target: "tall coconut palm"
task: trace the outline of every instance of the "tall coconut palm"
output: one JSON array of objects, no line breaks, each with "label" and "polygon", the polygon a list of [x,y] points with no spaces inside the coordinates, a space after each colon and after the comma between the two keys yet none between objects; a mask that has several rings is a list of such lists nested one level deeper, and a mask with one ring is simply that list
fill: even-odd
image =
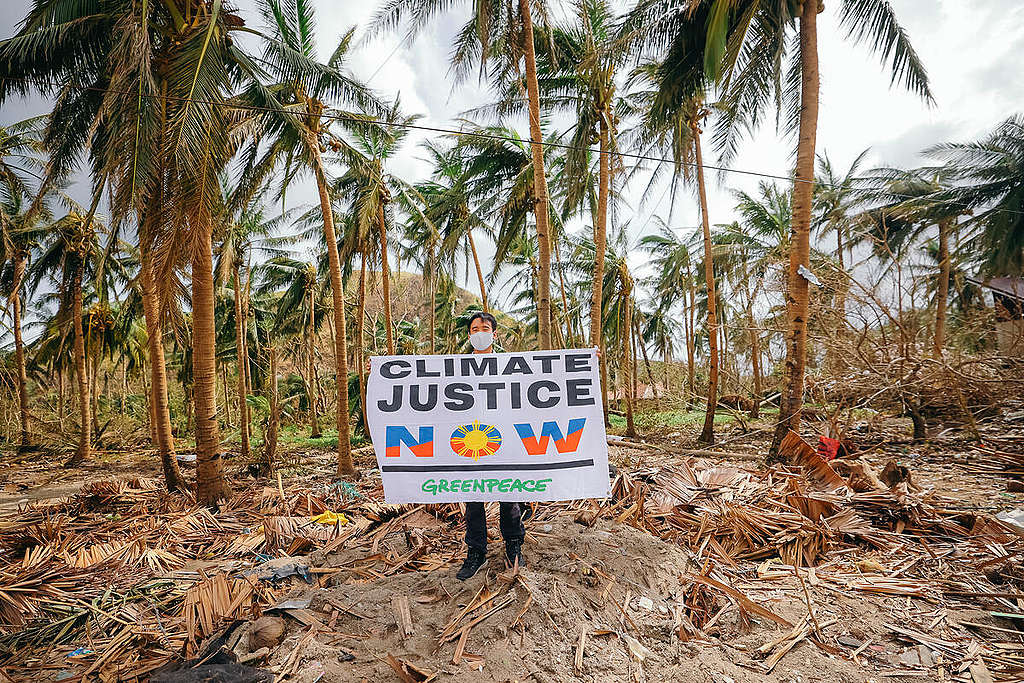
[{"label": "tall coconut palm", "polygon": [[[629,436],[636,436],[634,417],[633,368],[633,360],[631,350],[635,331],[632,322],[634,302],[634,280],[626,258],[629,250],[626,241],[626,233],[624,229],[608,246],[606,261],[610,267],[606,268],[602,290],[605,298],[602,309],[604,315],[602,335],[606,338],[614,341],[618,351],[618,366],[616,376],[618,380],[618,389],[623,395],[627,422],[625,434]],[[590,262],[585,267],[590,268]]]},{"label": "tall coconut palm", "polygon": [[248,315],[252,281],[252,258],[269,246],[268,240],[281,224],[290,218],[289,211],[269,218],[258,200],[243,204],[234,200],[235,190],[226,176],[221,177],[222,207],[217,216],[217,251],[215,265],[218,283],[225,286],[232,282],[233,311],[235,322],[235,341],[238,376],[237,388],[239,400],[241,451],[242,457],[248,460],[250,453],[250,416],[246,400],[251,386],[250,378],[248,340],[249,334]]},{"label": "tall coconut palm", "polygon": [[[30,445],[29,408],[24,344],[22,334],[22,292],[30,245],[26,241],[27,230],[30,226],[29,205],[35,178],[41,175],[43,165],[38,156],[43,150],[40,137],[43,122],[40,116],[4,127],[0,126],[0,261],[4,268],[6,291],[12,318],[12,329],[14,338],[20,432],[19,445],[23,448]],[[10,268],[9,278],[6,271],[8,264]],[[40,216],[45,220],[49,216]]]},{"label": "tall coconut palm", "polygon": [[104,184],[110,189],[112,225],[120,226],[134,220],[140,240],[142,283],[153,372],[153,400],[160,452],[169,489],[183,485],[173,454],[160,335],[162,313],[171,298],[161,293],[176,267],[193,265],[193,305],[197,310],[197,422],[198,497],[207,504],[230,493],[223,479],[213,397],[212,274],[206,278],[206,247],[213,207],[215,178],[234,149],[227,137],[229,118],[219,105],[240,78],[255,78],[256,68],[229,35],[245,28],[243,20],[220,3],[201,0],[163,0],[140,3],[58,3],[36,0],[17,35],[0,44],[0,102],[12,94],[40,91],[55,100],[44,139],[51,156],[43,186],[58,181],[72,171],[86,148],[94,182],[94,202]]},{"label": "tall coconut palm", "polygon": [[954,198],[953,180],[957,171],[951,167],[907,170],[891,168],[873,169],[862,178],[859,194],[866,205],[870,207],[858,214],[859,220],[869,226],[864,236],[873,241],[874,255],[888,260],[892,255],[901,253],[924,236],[934,226],[937,230],[937,254],[938,276],[936,284],[934,326],[932,341],[932,356],[941,358],[944,350],[951,267],[950,243],[958,229],[957,220],[970,211],[969,205]]},{"label": "tall coconut palm", "polygon": [[[654,271],[651,284],[657,307],[656,315],[652,317],[652,325],[655,320],[675,321],[671,310],[678,304],[683,303],[684,322],[696,306],[691,295],[694,285],[691,255],[688,242],[684,240],[662,220],[657,218],[658,232],[642,237],[638,246],[648,254]],[[692,394],[694,387],[694,343],[692,331],[687,330],[686,337],[688,364],[689,390]],[[668,323],[659,322],[657,329],[666,332],[669,328]],[[659,341],[657,345],[671,352],[671,344]],[[657,337],[663,339],[663,334]]]},{"label": "tall coconut palm", "polygon": [[[541,127],[540,100],[532,11],[539,11],[543,20],[546,11],[543,0],[479,0],[473,3],[469,19],[458,32],[452,56],[452,65],[457,79],[464,79],[477,64],[482,78],[491,67],[505,73],[520,73],[520,61],[525,68],[524,80],[529,104],[528,118],[529,122],[535,222],[538,247],[538,291],[537,295],[538,343],[541,349],[551,348],[551,245],[548,190],[544,167],[544,140]],[[371,33],[396,29],[406,22],[410,39],[425,29],[430,21],[453,4],[439,0],[385,0],[371,24]]]},{"label": "tall coconut palm", "polygon": [[[850,247],[854,217],[861,197],[857,191],[857,179],[861,163],[869,150],[864,150],[855,158],[846,171],[841,173],[833,164],[827,153],[818,154],[816,183],[814,193],[813,226],[820,237],[824,238],[833,232],[836,244],[835,264],[839,272],[836,280],[833,306],[838,318],[837,333],[841,336],[845,334],[846,312],[846,296],[849,286],[846,269],[847,265],[846,254]],[[836,370],[840,361],[836,356],[834,349],[830,346],[826,348],[825,366]]]},{"label": "tall coconut palm", "polygon": [[[646,62],[636,69],[631,77],[635,92],[631,94],[630,108],[641,115],[640,124],[629,134],[648,154],[671,160],[672,164],[656,164],[648,184],[649,189],[668,169],[671,173],[670,187],[673,204],[680,184],[688,183],[695,187],[701,216],[704,272],[707,306],[706,324],[709,353],[707,398],[704,423],[699,440],[710,445],[714,442],[714,417],[717,406],[719,374],[719,332],[716,287],[701,138],[704,122],[711,112],[704,102],[710,85],[702,70],[685,60],[676,65],[671,54],[664,62]],[[627,37],[632,38],[636,29],[632,14],[624,25]],[[675,82],[682,64],[688,80],[681,86]],[[639,163],[633,173],[645,166]],[[694,55],[690,54],[685,57],[692,62]],[[683,94],[675,91],[682,88]]]},{"label": "tall coconut palm", "polygon": [[80,414],[80,430],[77,450],[68,462],[67,466],[76,466],[92,458],[93,415],[83,320],[85,316],[83,289],[87,278],[94,274],[101,250],[96,235],[97,227],[103,227],[92,213],[74,211],[49,224],[35,229],[40,254],[34,260],[28,273],[28,291],[33,294],[44,280],[48,280],[59,294],[58,317],[71,326],[73,361]]},{"label": "tall coconut palm", "polygon": [[[662,355],[663,369],[663,380],[662,385],[665,395],[670,395],[671,389],[670,369],[672,364],[673,355],[676,349],[676,341],[683,332],[683,327],[678,320],[674,317],[664,307],[659,307],[654,312],[644,315],[644,323],[641,335],[644,344],[652,344],[655,351]],[[653,387],[654,381],[652,376],[651,381]],[[650,374],[650,367],[648,362],[648,371]]]},{"label": "tall coconut palm", "polygon": [[281,291],[276,307],[277,315],[276,327],[282,328],[289,324],[297,329],[305,339],[305,382],[310,415],[311,438],[319,438],[321,433],[317,411],[316,360],[316,337],[324,316],[318,312],[326,308],[321,300],[323,294],[322,279],[314,265],[288,256],[276,256],[260,266],[260,293],[264,294],[270,291]]},{"label": "tall coconut palm", "polygon": [[[575,6],[575,15],[562,22],[539,28],[535,39],[540,50],[538,64],[538,90],[543,110],[572,114],[572,123],[564,164],[559,174],[564,195],[564,211],[574,212],[586,207],[591,213],[597,262],[593,272],[590,318],[590,344],[600,346],[601,311],[604,253],[607,238],[609,203],[614,177],[623,171],[622,160],[615,153],[618,147],[618,122],[623,113],[622,103],[616,96],[616,77],[630,56],[615,32],[615,13],[608,0],[583,0]],[[503,115],[528,109],[529,103],[522,95],[521,83],[514,79],[503,86],[503,97],[495,106],[486,108]],[[598,143],[596,176],[589,171],[594,158],[590,148],[594,141]],[[596,188],[596,206],[591,202]]]},{"label": "tall coconut palm", "polygon": [[[423,207],[415,205],[404,208],[408,217],[404,224],[401,258],[418,266],[422,274],[422,292],[428,323],[429,353],[435,353],[437,342],[437,302],[438,283],[448,269],[441,252],[442,235],[432,217],[441,216],[448,217],[448,213],[441,208],[449,204],[449,188],[440,183],[429,182],[417,184],[417,194],[423,199]],[[480,272],[482,293],[487,292]],[[365,278],[363,268],[361,272],[361,283]]]},{"label": "tall coconut palm", "polygon": [[[770,107],[778,107],[787,131],[797,131],[796,171],[793,189],[793,236],[791,242],[787,291],[786,386],[780,409],[780,418],[772,444],[773,454],[789,429],[798,429],[803,393],[806,356],[809,281],[800,271],[809,269],[811,213],[818,111],[819,75],[817,40],[817,16],[824,7],[812,1],[739,0],[727,3],[716,0],[674,0],[667,5],[659,0],[641,0],[625,24],[629,36],[663,58],[660,90],[664,104],[671,110],[692,98],[695,86],[709,79],[720,92],[721,111],[715,140],[723,161],[731,162],[743,134],[757,129]],[[926,72],[887,0],[840,0],[836,4],[839,24],[854,42],[864,43],[890,65],[893,83],[906,87],[930,102],[932,98]]]},{"label": "tall coconut palm", "polygon": [[416,191],[423,200],[422,219],[430,222],[434,225],[440,239],[441,258],[454,257],[461,252],[465,262],[472,261],[477,276],[483,312],[489,310],[486,284],[474,233],[489,235],[493,232],[479,209],[481,198],[474,195],[474,189],[466,160],[463,156],[465,149],[456,146],[446,147],[431,141],[422,144],[432,164],[431,180],[416,186]]},{"label": "tall coconut palm", "polygon": [[[861,165],[868,150],[864,150],[855,158],[846,171],[842,173],[834,166],[827,153],[818,154],[816,184],[813,197],[814,201],[814,225],[820,236],[824,238],[829,233],[833,233],[836,245],[835,258],[842,278],[845,274],[846,264],[846,253],[850,247],[853,216],[862,197],[858,190],[858,176]],[[837,285],[835,305],[841,316],[845,316],[845,283],[841,282]]]},{"label": "tall coconut palm", "polygon": [[414,192],[414,188],[390,172],[388,166],[398,152],[409,131],[408,125],[418,120],[419,116],[401,114],[398,99],[381,118],[382,123],[353,122],[348,125],[350,132],[345,145],[339,145],[339,158],[348,168],[338,179],[334,187],[338,195],[351,202],[356,223],[354,227],[358,235],[376,234],[381,270],[384,318],[386,327],[387,348],[389,355],[395,354],[394,323],[392,313],[390,266],[388,252],[389,241],[388,232],[395,224],[392,202],[400,195]]},{"label": "tall coconut palm", "polygon": [[355,106],[372,113],[380,113],[376,101],[365,86],[350,75],[346,67],[354,30],[344,34],[326,64],[316,59],[316,18],[312,3],[302,0],[260,0],[260,10],[267,26],[263,36],[263,59],[274,83],[266,88],[255,80],[242,95],[242,101],[261,106],[272,96],[271,112],[259,118],[252,144],[244,154],[246,165],[240,197],[255,193],[276,169],[283,169],[284,181],[280,186],[281,196],[301,173],[312,173],[318,192],[333,295],[335,359],[337,385],[338,475],[347,476],[356,473],[351,456],[348,404],[348,369],[345,309],[341,262],[327,169],[322,156],[322,146],[334,141],[330,128],[329,105]]},{"label": "tall coconut palm", "polygon": [[926,154],[947,164],[946,170],[957,183],[954,187],[942,193],[939,198],[957,204],[965,213],[970,209],[974,213],[961,224],[971,235],[965,247],[981,256],[979,264],[985,273],[995,275],[1024,275],[1024,178],[1020,171],[1024,164],[1024,115],[1016,114],[998,125],[994,131],[975,142],[942,144],[926,150]]},{"label": "tall coconut palm", "polygon": [[195,29],[185,36],[185,44],[178,56],[180,68],[172,71],[168,79],[168,90],[181,96],[169,103],[168,147],[169,167],[174,177],[171,187],[171,204],[175,209],[171,230],[158,238],[160,270],[167,273],[180,264],[182,253],[191,257],[192,361],[197,467],[196,499],[203,504],[212,505],[232,494],[223,473],[219,427],[216,414],[216,361],[215,282],[213,262],[213,233],[220,205],[218,179],[235,151],[235,145],[229,134],[235,121],[226,106],[236,73],[231,66],[239,55],[229,33],[232,19],[218,11],[220,6],[215,3],[211,12],[197,12]]}]

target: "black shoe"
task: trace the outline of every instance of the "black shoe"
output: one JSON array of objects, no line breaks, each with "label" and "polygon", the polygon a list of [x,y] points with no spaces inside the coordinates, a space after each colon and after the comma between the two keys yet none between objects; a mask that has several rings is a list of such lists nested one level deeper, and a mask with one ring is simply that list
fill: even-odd
[{"label": "black shoe", "polygon": [[510,566],[514,566],[518,563],[519,567],[523,566],[523,561],[521,551],[523,542],[522,539],[511,539],[505,541],[505,550],[506,558]]},{"label": "black shoe", "polygon": [[467,556],[462,566],[456,575],[457,580],[465,581],[475,575],[486,562],[486,552],[471,548],[468,551]]}]

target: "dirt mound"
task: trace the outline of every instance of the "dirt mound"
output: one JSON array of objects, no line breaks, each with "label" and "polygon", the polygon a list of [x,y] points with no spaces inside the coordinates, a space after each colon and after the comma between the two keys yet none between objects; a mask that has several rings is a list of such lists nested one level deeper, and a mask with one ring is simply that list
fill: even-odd
[{"label": "dirt mound", "polygon": [[[761,663],[748,652],[789,629],[768,621],[752,635],[749,614],[724,609],[728,600],[692,580],[697,567],[687,552],[630,526],[599,521],[592,529],[574,523],[569,515],[559,515],[530,529],[525,549],[526,567],[515,573],[505,567],[499,543],[492,543],[488,568],[466,583],[454,579],[455,564],[435,570],[359,578],[358,564],[365,554],[341,552],[324,558],[325,569],[338,570],[328,588],[307,590],[294,596],[329,623],[331,632],[311,635],[308,627],[292,619],[289,636],[267,664],[282,667],[303,639],[311,637],[294,669],[299,680],[354,681],[421,680],[432,673],[447,681],[684,680],[732,681],[791,680],[796,674],[829,668],[830,674],[818,680],[861,680],[853,663],[828,661],[828,655],[812,646],[774,674],[761,673]],[[797,622],[804,607],[795,599],[778,613]]]}]

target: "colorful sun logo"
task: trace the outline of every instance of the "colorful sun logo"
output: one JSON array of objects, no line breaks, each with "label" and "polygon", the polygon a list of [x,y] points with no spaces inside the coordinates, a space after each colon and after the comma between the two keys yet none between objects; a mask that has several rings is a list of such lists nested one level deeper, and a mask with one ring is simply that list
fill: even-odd
[{"label": "colorful sun logo", "polygon": [[479,421],[474,421],[472,425],[463,425],[455,429],[451,434],[450,443],[452,448],[456,454],[477,460],[482,456],[494,454],[500,448],[501,442],[501,435],[498,429],[493,426],[479,423]]}]

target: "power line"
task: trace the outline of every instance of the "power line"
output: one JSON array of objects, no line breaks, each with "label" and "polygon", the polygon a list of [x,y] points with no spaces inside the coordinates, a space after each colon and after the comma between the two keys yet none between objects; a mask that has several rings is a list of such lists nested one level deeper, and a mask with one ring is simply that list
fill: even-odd
[{"label": "power line", "polygon": [[372,81],[402,46],[402,42],[398,41],[390,53],[367,80],[365,84],[369,85]]},{"label": "power line", "polygon": [[[321,118],[344,121],[361,125],[373,125],[409,129],[455,136],[473,137],[534,145],[566,150],[586,151],[595,154],[604,154],[657,163],[667,163],[694,168],[698,166],[695,162],[677,161],[632,152],[614,151],[603,151],[589,147],[582,147],[551,141],[534,142],[528,138],[517,137],[484,131],[460,130],[409,123],[376,120],[355,116],[336,109],[326,108],[320,114]],[[833,183],[822,183],[816,179],[803,179],[792,176],[703,164],[703,168],[728,173],[765,178],[793,183],[811,183],[834,188],[839,186]],[[212,101],[168,95],[142,94],[145,98],[185,101],[212,106],[220,106],[236,110],[257,111],[281,114],[280,110],[270,107],[221,101]],[[78,90],[125,95],[135,95],[131,92],[93,86],[71,86],[56,84],[26,77],[0,77],[0,82],[9,80],[33,82],[37,85],[54,88],[74,87]],[[1001,208],[995,211],[1024,216],[1024,211]],[[889,193],[893,198],[920,199],[916,195]],[[949,205],[971,208],[969,204],[949,201]]]}]

